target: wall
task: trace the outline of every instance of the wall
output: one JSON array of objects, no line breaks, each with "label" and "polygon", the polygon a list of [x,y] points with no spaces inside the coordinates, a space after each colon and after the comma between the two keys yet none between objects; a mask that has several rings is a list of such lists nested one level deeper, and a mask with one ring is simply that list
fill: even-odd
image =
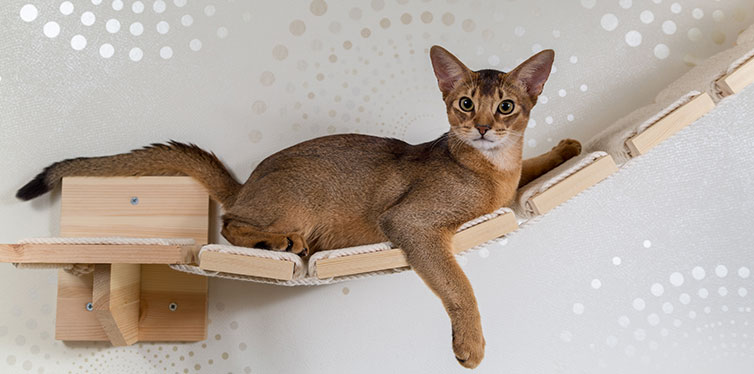
[{"label": "wall", "polygon": [[[733,44],[736,34],[754,20],[754,8],[749,1],[461,1],[297,1],[265,2],[227,1],[66,1],[10,0],[0,6],[0,242],[56,234],[59,198],[55,193],[28,204],[15,201],[14,191],[49,163],[68,157],[109,154],[168,139],[192,142],[216,152],[242,180],[266,155],[306,139],[333,133],[357,132],[423,142],[439,136],[448,126],[426,53],[431,44],[443,44],[471,67],[508,70],[540,48],[556,49],[556,65],[527,131],[527,155],[541,154],[565,136],[585,140],[612,121],[650,100],[661,88],[706,57]],[[705,216],[733,200],[720,198],[709,182],[728,179],[720,153],[741,138],[732,132],[723,144],[698,143],[717,163],[692,164],[668,173],[660,156],[675,157],[689,150],[666,145],[643,174],[622,173],[508,242],[465,257],[464,266],[474,284],[485,320],[488,356],[478,372],[704,371],[724,366],[731,372],[752,365],[750,314],[751,298],[747,290],[752,259],[741,252],[742,243],[752,240],[745,225],[728,226],[726,218]],[[210,339],[197,344],[143,344],[123,349],[100,344],[65,344],[53,341],[55,282],[54,272],[20,272],[7,265],[0,267],[0,365],[4,372],[235,372],[462,372],[451,354],[447,319],[439,303],[412,272],[327,287],[291,289],[221,280],[211,280]],[[685,133],[687,144],[715,135],[713,121],[694,137]],[[750,174],[743,170],[725,190],[733,195]],[[731,128],[744,129],[745,118],[721,118]],[[749,206],[737,204],[733,216],[751,219]],[[706,188],[678,193],[672,188],[696,184]],[[740,149],[724,159],[731,163],[749,154]],[[693,295],[692,309],[679,298],[681,294]],[[650,196],[658,199],[644,205],[635,203]]]}]

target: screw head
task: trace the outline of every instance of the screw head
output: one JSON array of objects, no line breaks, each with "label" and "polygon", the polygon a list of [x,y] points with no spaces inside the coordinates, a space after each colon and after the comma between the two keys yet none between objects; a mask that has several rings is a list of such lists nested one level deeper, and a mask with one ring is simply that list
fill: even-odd
[{"label": "screw head", "polygon": [[176,311],[178,307],[178,306],[175,302],[171,302],[169,305],[169,310],[172,311]]},{"label": "screw head", "polygon": [[93,310],[93,306],[92,302],[88,302],[85,306],[85,307],[87,311],[91,311]]},{"label": "screw head", "polygon": [[131,197],[130,201],[131,205],[138,205],[139,201],[139,198],[134,196],[135,197]]}]

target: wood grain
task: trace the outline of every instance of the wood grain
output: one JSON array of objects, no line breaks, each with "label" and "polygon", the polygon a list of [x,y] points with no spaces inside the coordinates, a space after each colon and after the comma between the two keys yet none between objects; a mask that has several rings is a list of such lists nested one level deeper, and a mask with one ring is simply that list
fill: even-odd
[{"label": "wood grain", "polygon": [[28,244],[0,244],[0,262],[23,263],[71,263],[94,264],[124,263],[137,264],[185,264],[195,262],[194,257],[198,247],[194,245],[162,245],[150,244],[144,245],[130,244]]},{"label": "wood grain", "polygon": [[109,341],[108,337],[94,312],[86,309],[87,303],[93,302],[93,274],[78,276],[73,275],[62,270],[58,271],[58,284],[55,326],[55,339],[69,341]]},{"label": "wood grain", "polygon": [[135,264],[114,264],[110,265],[97,265],[93,274],[93,304],[94,312],[113,346],[125,346],[137,342],[139,335],[140,272],[141,265]]},{"label": "wood grain", "polygon": [[754,82],[754,58],[751,58],[732,72],[722,77],[716,81],[716,84],[720,90],[724,93],[724,96],[728,96],[739,93],[747,86],[753,82]]},{"label": "wood grain", "polygon": [[209,251],[205,251],[200,254],[199,263],[199,268],[210,271],[215,271],[252,276],[282,280],[289,280],[293,279],[294,264],[289,261],[248,256],[236,254],[224,253]]}]

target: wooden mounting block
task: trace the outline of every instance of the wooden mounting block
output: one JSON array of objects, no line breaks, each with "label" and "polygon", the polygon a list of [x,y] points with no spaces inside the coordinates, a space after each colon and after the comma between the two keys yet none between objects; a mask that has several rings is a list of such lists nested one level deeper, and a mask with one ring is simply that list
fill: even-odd
[{"label": "wooden mounting block", "polygon": [[732,72],[720,78],[716,81],[716,85],[725,96],[729,96],[741,92],[745,87],[754,82],[754,58],[751,58]]}]

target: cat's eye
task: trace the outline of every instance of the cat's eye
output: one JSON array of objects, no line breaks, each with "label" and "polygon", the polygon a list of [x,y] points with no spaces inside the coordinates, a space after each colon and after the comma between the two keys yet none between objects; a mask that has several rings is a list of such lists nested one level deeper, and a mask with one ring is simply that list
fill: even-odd
[{"label": "cat's eye", "polygon": [[512,113],[513,109],[514,110],[515,106],[514,102],[512,100],[506,99],[499,104],[498,111],[502,114],[506,115]]},{"label": "cat's eye", "polygon": [[462,97],[459,101],[459,105],[462,110],[466,112],[469,112],[474,109],[474,104],[472,100],[470,98],[466,97]]}]

